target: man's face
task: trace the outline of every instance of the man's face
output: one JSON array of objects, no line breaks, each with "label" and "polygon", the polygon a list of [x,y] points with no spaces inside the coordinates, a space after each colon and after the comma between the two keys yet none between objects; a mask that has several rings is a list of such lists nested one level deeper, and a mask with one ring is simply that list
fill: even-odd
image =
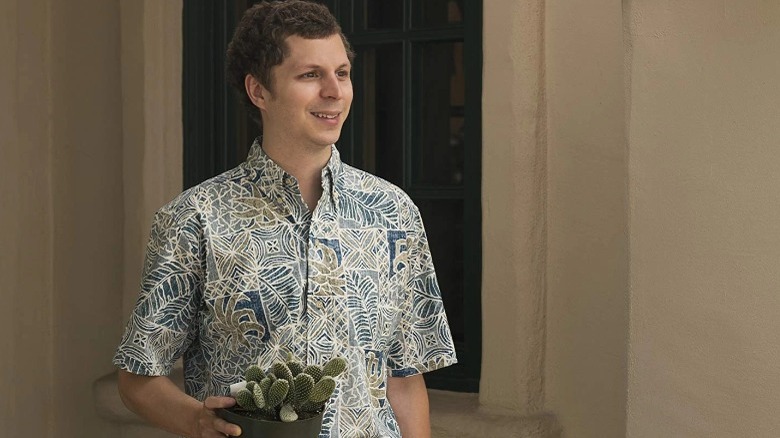
[{"label": "man's face", "polygon": [[353,96],[352,84],[350,77],[350,64],[340,36],[337,34],[323,39],[307,39],[294,35],[287,38],[286,43],[289,49],[289,54],[280,65],[273,67],[271,71],[272,81],[271,90],[263,90],[264,98],[258,104],[262,111],[264,131],[276,138],[302,146],[319,148],[333,144],[338,140],[342,126],[349,112]]}]

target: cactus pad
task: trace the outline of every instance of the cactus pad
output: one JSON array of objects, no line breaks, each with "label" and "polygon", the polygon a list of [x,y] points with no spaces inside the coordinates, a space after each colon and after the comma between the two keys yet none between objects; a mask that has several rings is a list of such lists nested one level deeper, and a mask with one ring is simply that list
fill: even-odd
[{"label": "cactus pad", "polygon": [[294,379],[289,381],[288,380],[289,386],[287,395],[282,403],[283,404],[289,404],[295,390],[295,384]]},{"label": "cactus pad", "polygon": [[277,378],[287,380],[288,382],[292,380],[293,376],[291,371],[286,364],[279,362],[273,364],[271,370]]},{"label": "cactus pad", "polygon": [[253,381],[258,382],[264,377],[264,374],[260,367],[256,365],[252,365],[247,368],[245,374],[245,378],[248,383]]},{"label": "cactus pad", "polygon": [[317,365],[309,365],[304,368],[303,373],[310,375],[313,379],[315,383],[319,381],[322,378],[323,374],[323,370],[321,366]]},{"label": "cactus pad", "polygon": [[258,408],[254,402],[252,393],[246,389],[241,389],[237,394],[235,398],[239,406],[244,409],[248,411],[253,411]]},{"label": "cactus pad", "polygon": [[300,374],[294,378],[294,389],[290,401],[296,407],[300,406],[308,400],[315,383],[312,377],[307,374]]},{"label": "cactus pad", "polygon": [[292,360],[294,361],[288,361],[286,364],[289,369],[291,372],[293,377],[295,377],[300,374],[303,370],[303,364],[299,362]]},{"label": "cactus pad", "polygon": [[266,399],[266,406],[270,407],[274,407],[282,403],[285,399],[287,395],[289,388],[289,384],[287,380],[283,379],[278,379],[271,385],[268,391],[268,395]]},{"label": "cactus pad", "polygon": [[332,359],[324,365],[323,370],[323,375],[326,376],[336,377],[346,370],[347,362],[343,357],[337,357]]},{"label": "cactus pad", "polygon": [[258,408],[262,408],[266,406],[266,400],[265,395],[263,391],[259,385],[255,385],[252,394],[254,403]]},{"label": "cactus pad", "polygon": [[286,404],[281,407],[279,414],[281,421],[286,422],[292,422],[298,420],[298,415],[294,409],[290,404]]},{"label": "cactus pad", "polygon": [[309,397],[309,401],[316,403],[322,403],[328,400],[333,393],[335,389],[336,383],[334,378],[330,376],[324,376],[321,380],[315,384]]},{"label": "cactus pad", "polygon": [[266,377],[256,385],[260,387],[264,394],[267,394],[269,389],[273,382],[273,380],[269,377],[271,376],[266,376]]}]

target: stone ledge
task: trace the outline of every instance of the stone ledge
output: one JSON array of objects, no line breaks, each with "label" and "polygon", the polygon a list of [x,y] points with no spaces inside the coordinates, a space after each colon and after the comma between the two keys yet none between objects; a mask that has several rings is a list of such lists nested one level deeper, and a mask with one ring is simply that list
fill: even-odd
[{"label": "stone ledge", "polygon": [[[560,431],[554,416],[550,414],[542,414],[534,416],[517,416],[505,413],[493,412],[479,405],[478,394],[453,392],[436,390],[429,390],[432,438],[474,438],[497,437],[538,438],[560,438]],[[100,377],[93,385],[93,394],[98,415],[106,420],[144,430],[149,430],[144,421],[124,406],[118,392],[116,372]],[[177,366],[172,372],[171,379],[183,389],[183,370]]]}]

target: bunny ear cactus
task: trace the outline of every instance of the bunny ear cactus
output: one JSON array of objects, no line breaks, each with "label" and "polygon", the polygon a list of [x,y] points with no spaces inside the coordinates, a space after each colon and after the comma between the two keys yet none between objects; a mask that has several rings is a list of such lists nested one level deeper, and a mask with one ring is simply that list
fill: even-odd
[{"label": "bunny ear cactus", "polygon": [[309,397],[315,384],[313,377],[303,373],[296,376],[294,380],[294,391],[290,400],[294,407],[299,407],[308,400]]},{"label": "bunny ear cactus", "polygon": [[346,370],[347,363],[345,359],[341,357],[337,357],[327,362],[323,369],[323,376],[337,377]]},{"label": "bunny ear cactus", "polygon": [[302,363],[296,360],[290,355],[286,364],[288,368],[291,372],[293,377],[295,377],[302,373],[304,367]]},{"label": "bunny ear cactus", "polygon": [[271,371],[277,378],[287,380],[288,382],[293,380],[293,375],[289,367],[285,363],[277,362],[271,367]]},{"label": "bunny ear cactus", "polygon": [[285,379],[277,379],[270,387],[266,399],[266,403],[268,407],[275,407],[283,402],[286,398],[289,391],[289,382]]},{"label": "bunny ear cactus", "polygon": [[322,411],[326,403],[334,393],[338,377],[346,371],[347,363],[344,358],[338,357],[330,360],[324,366],[316,365],[305,366],[289,352],[286,361],[275,362],[265,373],[258,367],[254,365],[247,369],[245,375],[247,382],[234,396],[240,409],[249,413],[257,413],[262,417],[289,422],[310,417]]},{"label": "bunny ear cactus", "polygon": [[252,391],[254,405],[258,408],[265,408],[267,405],[266,397],[263,391],[259,385],[254,385]]},{"label": "bunny ear cactus", "polygon": [[312,376],[315,382],[319,381],[322,378],[323,374],[323,370],[321,366],[317,365],[309,365],[304,368],[302,372],[311,376]]},{"label": "bunny ear cactus", "polygon": [[291,422],[296,421],[299,417],[293,406],[289,404],[284,404],[280,409],[279,415],[282,422]]},{"label": "bunny ear cactus", "polygon": [[252,366],[248,367],[245,373],[245,378],[247,382],[258,382],[262,380],[265,376],[263,372],[259,366],[255,365],[250,365]]},{"label": "bunny ear cactus", "polygon": [[336,383],[332,376],[325,376],[315,384],[309,396],[308,401],[315,403],[325,403],[330,397],[333,393],[335,389]]},{"label": "bunny ear cactus", "polygon": [[235,398],[238,405],[242,407],[245,410],[249,411],[253,411],[257,409],[257,407],[253,399],[253,394],[249,390],[245,388],[240,390],[237,394]]}]

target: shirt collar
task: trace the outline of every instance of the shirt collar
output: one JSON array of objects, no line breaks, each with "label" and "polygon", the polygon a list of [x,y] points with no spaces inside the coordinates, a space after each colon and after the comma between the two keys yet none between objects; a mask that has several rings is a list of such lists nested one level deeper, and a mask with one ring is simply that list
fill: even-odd
[{"label": "shirt collar", "polygon": [[[262,136],[255,139],[249,151],[246,162],[247,166],[259,171],[259,183],[263,192],[272,193],[278,190],[291,190],[293,186],[297,186],[294,177],[284,170],[267,155],[262,147]],[[337,203],[340,176],[343,170],[343,164],[340,158],[340,154],[335,146],[331,144],[331,157],[322,172],[323,195],[327,195],[335,208]]]}]

